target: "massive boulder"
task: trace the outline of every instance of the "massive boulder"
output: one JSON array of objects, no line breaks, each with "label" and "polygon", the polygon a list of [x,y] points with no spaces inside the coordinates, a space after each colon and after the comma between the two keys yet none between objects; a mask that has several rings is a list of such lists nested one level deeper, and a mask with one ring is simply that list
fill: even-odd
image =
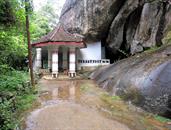
[{"label": "massive boulder", "polygon": [[171,45],[168,45],[154,52],[148,52],[134,56],[131,57],[127,59],[122,60],[111,65],[100,68],[94,72],[91,76],[91,78],[95,80],[99,85],[99,86],[103,88],[111,94],[114,95],[118,95],[122,97],[126,100],[128,100],[140,106],[146,110],[152,112],[159,114],[165,114],[169,112],[171,116],[171,50]]},{"label": "massive boulder", "polygon": [[119,11],[125,0],[112,0],[114,2],[111,2],[111,0],[67,0],[66,1],[66,2],[61,13],[60,21],[65,24],[67,28],[70,32],[74,32],[79,33],[84,35],[88,41],[94,41],[102,39],[100,38],[104,38],[108,35],[105,34],[107,33],[114,18],[117,14]]},{"label": "massive boulder", "polygon": [[60,17],[60,21],[67,27],[68,31],[81,34],[85,36],[85,41],[97,41],[101,40],[106,46],[111,48],[113,53],[117,50],[122,50],[132,54],[143,51],[145,49],[163,44],[162,40],[164,35],[168,32],[168,28],[171,24],[171,9],[170,0],[111,0],[67,0],[64,6]]}]

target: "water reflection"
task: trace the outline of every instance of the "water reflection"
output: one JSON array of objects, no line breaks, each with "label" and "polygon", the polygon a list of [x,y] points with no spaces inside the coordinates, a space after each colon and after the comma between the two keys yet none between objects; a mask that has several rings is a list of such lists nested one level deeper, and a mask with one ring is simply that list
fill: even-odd
[{"label": "water reflection", "polygon": [[52,92],[52,99],[56,99],[57,96],[58,98],[58,88],[55,88]]},{"label": "water reflection", "polygon": [[52,83],[48,85],[51,86],[52,86],[52,87],[45,91],[40,94],[40,98],[41,102],[45,102],[51,100],[72,100],[76,101],[80,99],[80,88],[77,81],[59,81],[61,82],[57,81],[59,82],[50,82]]}]

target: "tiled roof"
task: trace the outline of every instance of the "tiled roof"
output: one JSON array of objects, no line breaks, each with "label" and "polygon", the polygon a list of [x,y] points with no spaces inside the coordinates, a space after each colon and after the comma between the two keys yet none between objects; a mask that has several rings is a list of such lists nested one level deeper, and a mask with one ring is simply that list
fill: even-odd
[{"label": "tiled roof", "polygon": [[35,44],[39,43],[52,42],[81,42],[83,41],[83,37],[79,35],[75,34],[72,34],[70,33],[66,30],[65,29],[63,25],[64,24],[59,23],[56,28],[52,31],[50,32],[46,35],[40,38],[38,41],[32,43]]}]

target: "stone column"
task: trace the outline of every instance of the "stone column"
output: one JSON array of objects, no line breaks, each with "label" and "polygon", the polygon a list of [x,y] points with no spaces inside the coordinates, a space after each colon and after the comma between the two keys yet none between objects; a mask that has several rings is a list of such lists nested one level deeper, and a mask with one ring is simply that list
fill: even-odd
[{"label": "stone column", "polygon": [[75,77],[76,75],[76,57],[75,48],[70,48],[69,53],[69,76],[71,77]]},{"label": "stone column", "polygon": [[36,68],[39,69],[42,67],[41,59],[42,55],[41,57],[41,50],[43,49],[39,48],[36,48]]},{"label": "stone column", "polygon": [[57,78],[58,76],[58,49],[54,49],[52,53],[52,77]]},{"label": "stone column", "polygon": [[48,48],[48,65],[49,73],[52,68],[52,53],[50,48]]}]

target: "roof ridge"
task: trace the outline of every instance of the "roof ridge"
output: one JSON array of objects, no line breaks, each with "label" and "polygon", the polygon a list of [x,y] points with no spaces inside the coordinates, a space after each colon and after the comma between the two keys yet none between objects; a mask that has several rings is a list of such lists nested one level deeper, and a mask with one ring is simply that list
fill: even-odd
[{"label": "roof ridge", "polygon": [[61,25],[64,31],[65,32],[71,35],[74,35],[68,31],[65,27],[63,23],[60,22]]},{"label": "roof ridge", "polygon": [[[55,35],[59,30],[61,25],[60,25],[56,27],[57,29],[54,29],[54,33],[52,33],[52,35],[49,40],[53,39],[53,38]],[[59,28],[57,28],[57,27],[58,27]]]}]

